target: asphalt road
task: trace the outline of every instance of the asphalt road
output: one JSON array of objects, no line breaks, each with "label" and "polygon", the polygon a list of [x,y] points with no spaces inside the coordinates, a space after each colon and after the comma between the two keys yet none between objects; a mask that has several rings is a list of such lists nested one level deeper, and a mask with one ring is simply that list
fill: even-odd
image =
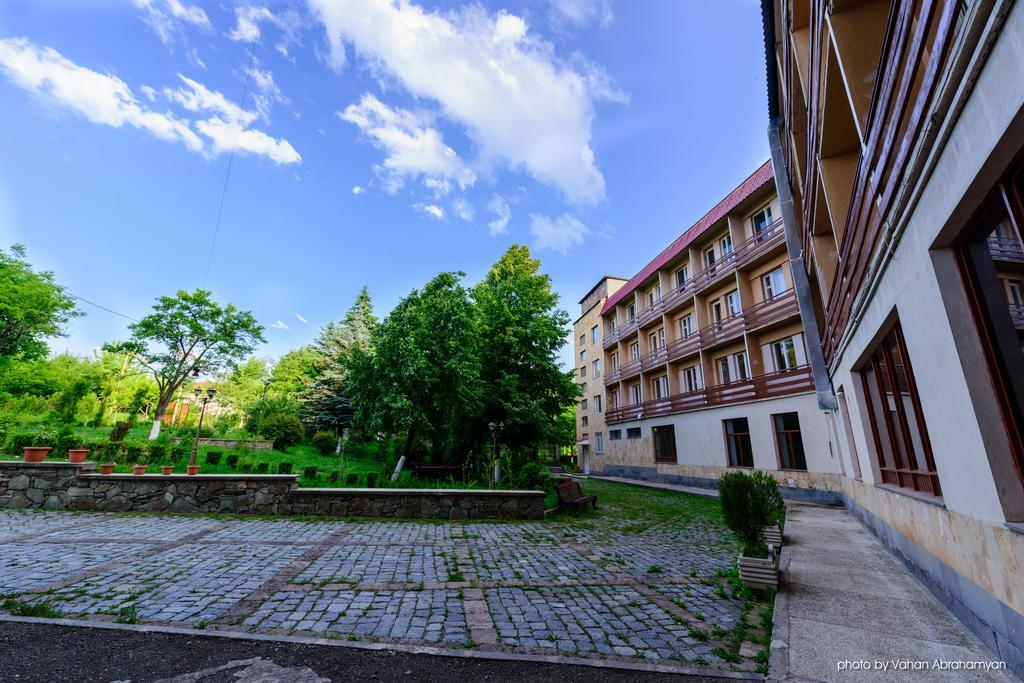
[{"label": "asphalt road", "polygon": [[193,634],[149,633],[47,624],[0,621],[0,680],[4,682],[89,683],[166,681],[176,683],[325,683],[329,681],[443,681],[447,683],[466,683],[470,681],[568,682],[573,681],[650,681],[680,683],[725,680],[713,677],[685,676],[536,662],[492,660],[271,641],[230,639]]}]

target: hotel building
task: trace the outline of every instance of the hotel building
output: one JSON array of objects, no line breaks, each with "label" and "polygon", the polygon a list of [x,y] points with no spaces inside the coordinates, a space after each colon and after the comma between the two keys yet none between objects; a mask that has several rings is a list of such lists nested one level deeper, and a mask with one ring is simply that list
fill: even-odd
[{"label": "hotel building", "polygon": [[837,491],[845,502],[1011,669],[1024,676],[1024,307],[1024,3],[994,0],[763,0],[762,5],[767,53],[769,132],[781,218],[790,253],[808,282],[806,326],[821,334],[822,357],[811,372],[834,392],[832,451],[840,461]]}]

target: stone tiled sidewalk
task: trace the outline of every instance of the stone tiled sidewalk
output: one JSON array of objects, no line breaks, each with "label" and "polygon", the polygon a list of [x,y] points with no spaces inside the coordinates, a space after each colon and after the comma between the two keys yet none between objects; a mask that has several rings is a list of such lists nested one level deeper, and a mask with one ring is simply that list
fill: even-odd
[{"label": "stone tiled sidewalk", "polygon": [[731,564],[732,541],[722,529],[703,522],[657,524],[624,532],[625,524],[614,516],[581,524],[570,522],[487,523],[483,522],[311,521],[144,515],[49,513],[2,510],[0,514],[0,587],[9,608],[45,602],[63,615],[88,619],[446,647],[661,663],[726,671],[754,671],[754,649],[746,642],[740,658],[728,655],[730,630],[743,616],[744,606],[718,574]]}]

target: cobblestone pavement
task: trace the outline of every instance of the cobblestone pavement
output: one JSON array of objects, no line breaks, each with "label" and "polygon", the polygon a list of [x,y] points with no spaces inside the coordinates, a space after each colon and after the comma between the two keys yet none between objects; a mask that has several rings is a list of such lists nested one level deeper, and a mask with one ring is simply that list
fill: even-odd
[{"label": "cobblestone pavement", "polygon": [[631,661],[651,661],[693,669],[753,671],[757,665],[756,615],[724,578],[734,552],[730,534],[710,522],[632,524],[615,517],[520,523],[496,522],[306,521],[158,515],[39,513],[0,510],[0,586],[5,610],[17,613],[171,625],[213,630],[279,634]]}]

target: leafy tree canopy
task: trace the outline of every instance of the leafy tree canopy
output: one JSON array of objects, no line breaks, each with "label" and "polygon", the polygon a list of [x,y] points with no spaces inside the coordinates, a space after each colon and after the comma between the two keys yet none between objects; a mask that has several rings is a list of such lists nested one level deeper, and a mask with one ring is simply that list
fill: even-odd
[{"label": "leafy tree canopy", "polygon": [[48,352],[45,338],[64,335],[64,326],[73,318],[82,315],[66,290],[55,282],[52,273],[33,270],[25,257],[26,253],[23,246],[16,244],[7,252],[0,250],[0,360],[16,357],[27,359],[44,358]]}]

